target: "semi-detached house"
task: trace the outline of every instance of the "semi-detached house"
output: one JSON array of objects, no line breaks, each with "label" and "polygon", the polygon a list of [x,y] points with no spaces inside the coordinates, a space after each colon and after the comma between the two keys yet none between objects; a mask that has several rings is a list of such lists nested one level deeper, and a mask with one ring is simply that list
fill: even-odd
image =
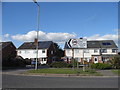
[{"label": "semi-detached house", "polygon": [[87,41],[87,48],[73,48],[73,51],[68,45],[66,41],[64,49],[65,49],[65,56],[67,57],[66,61],[69,62],[70,62],[72,57],[73,55],[75,59],[79,61],[77,62],[82,62],[83,58],[88,62],[101,63],[107,62],[109,60],[115,55],[118,54],[118,48],[114,42],[113,40],[101,40],[97,41]]},{"label": "semi-detached house", "polygon": [[[43,64],[51,63],[54,56],[55,51],[54,44],[52,41],[41,41],[39,42],[38,43],[38,63]],[[36,46],[35,42],[24,42],[17,50],[17,55],[22,57],[24,59],[31,59],[32,61],[36,60],[36,55],[37,53]]]}]

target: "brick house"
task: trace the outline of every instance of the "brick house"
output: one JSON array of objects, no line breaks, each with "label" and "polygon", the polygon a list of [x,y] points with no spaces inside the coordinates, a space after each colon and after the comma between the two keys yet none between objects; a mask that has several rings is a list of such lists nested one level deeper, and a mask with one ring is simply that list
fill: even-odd
[{"label": "brick house", "polygon": [[16,49],[15,45],[11,42],[0,42],[0,48],[1,46],[0,51],[0,55],[2,58],[2,60],[6,60],[13,59],[16,57]]}]

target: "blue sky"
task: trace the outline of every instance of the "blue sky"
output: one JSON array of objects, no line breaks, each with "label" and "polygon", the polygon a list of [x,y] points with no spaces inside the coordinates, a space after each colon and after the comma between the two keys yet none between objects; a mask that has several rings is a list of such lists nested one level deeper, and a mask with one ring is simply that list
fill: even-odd
[{"label": "blue sky", "polygon": [[[52,40],[59,43],[63,48],[63,46],[65,41],[66,41],[70,38],[74,38],[85,37],[91,40],[110,39],[115,40],[113,41],[117,42],[117,38],[118,20],[118,3],[116,2],[77,2],[73,3],[73,2],[46,2],[39,2],[40,6],[40,30],[39,34],[40,36],[40,40]],[[37,22],[37,7],[35,3],[29,2],[12,2],[6,3],[4,2],[2,7],[3,23],[3,30],[2,34],[3,36],[3,40],[8,41],[8,40],[13,42],[16,46],[17,47],[21,45],[24,41],[32,41],[36,34],[35,33]]]}]

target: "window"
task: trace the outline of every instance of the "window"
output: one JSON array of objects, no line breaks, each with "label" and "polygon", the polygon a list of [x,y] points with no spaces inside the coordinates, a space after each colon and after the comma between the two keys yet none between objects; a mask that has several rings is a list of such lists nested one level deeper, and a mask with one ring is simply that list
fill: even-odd
[{"label": "window", "polygon": [[79,49],[78,51],[76,48],[75,53],[79,53]]},{"label": "window", "polygon": [[85,52],[83,53],[89,53],[89,50],[87,49],[83,51]]},{"label": "window", "polygon": [[21,54],[21,51],[18,51],[19,54]]},{"label": "window", "polygon": [[116,53],[116,49],[112,49],[112,53]]},{"label": "window", "polygon": [[42,61],[46,61],[46,58],[42,58]]},{"label": "window", "polygon": [[107,53],[107,49],[102,49],[101,52],[103,53]]},{"label": "window", "polygon": [[53,51],[51,51],[51,54],[53,54]]},{"label": "window", "polygon": [[26,54],[30,52],[26,50],[25,52]]},{"label": "window", "polygon": [[107,42],[101,44],[105,45],[111,45],[111,43]]},{"label": "window", "polygon": [[33,53],[37,53],[36,49],[35,51],[34,49]]},{"label": "window", "polygon": [[42,53],[45,53],[45,49],[44,50],[43,48]]},{"label": "window", "polygon": [[98,49],[94,49],[94,53],[98,53]]},{"label": "window", "polygon": [[70,51],[70,50],[66,50],[66,51],[69,55]]}]

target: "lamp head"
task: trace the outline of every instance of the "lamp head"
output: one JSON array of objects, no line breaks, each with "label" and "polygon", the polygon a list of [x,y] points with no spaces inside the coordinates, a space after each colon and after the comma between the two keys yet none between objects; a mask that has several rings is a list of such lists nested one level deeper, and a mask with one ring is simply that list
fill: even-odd
[{"label": "lamp head", "polygon": [[35,2],[33,3],[37,3],[37,1],[36,0],[32,0]]}]

